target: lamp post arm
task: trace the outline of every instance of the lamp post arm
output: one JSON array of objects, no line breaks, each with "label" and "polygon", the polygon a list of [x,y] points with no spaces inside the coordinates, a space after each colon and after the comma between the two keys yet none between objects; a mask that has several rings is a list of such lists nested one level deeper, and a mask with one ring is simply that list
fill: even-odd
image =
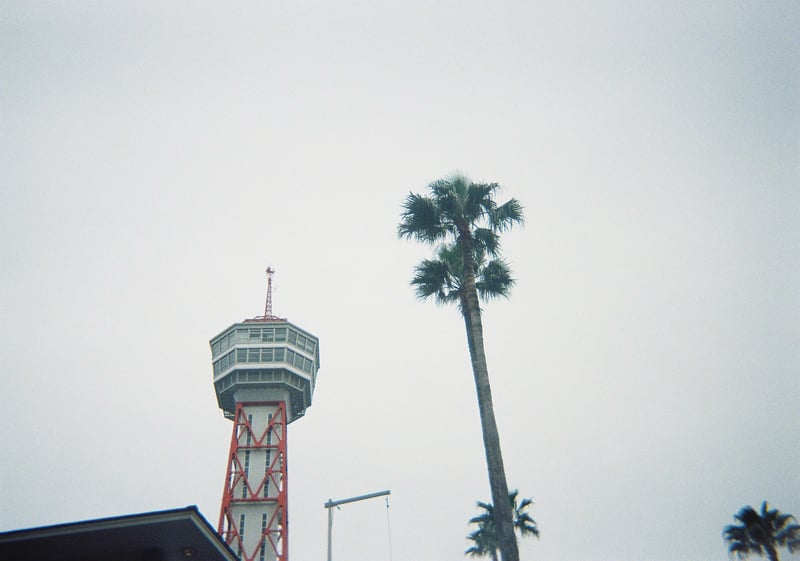
[{"label": "lamp post arm", "polygon": [[328,509],[328,523],[327,546],[327,561],[332,561],[332,534],[333,508],[340,505],[378,497],[383,496],[390,495],[390,490],[381,491],[334,501],[330,498],[323,506]]}]

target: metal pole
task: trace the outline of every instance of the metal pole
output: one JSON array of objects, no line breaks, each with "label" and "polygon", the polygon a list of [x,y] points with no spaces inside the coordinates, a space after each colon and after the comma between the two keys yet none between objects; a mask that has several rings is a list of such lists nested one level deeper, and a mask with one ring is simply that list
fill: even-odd
[{"label": "metal pole", "polygon": [[[327,544],[327,561],[332,561],[332,516],[332,506],[328,506],[326,502],[326,508],[328,508],[328,521]],[[332,501],[329,499],[329,503]]]},{"label": "metal pole", "polygon": [[327,548],[327,561],[332,561],[332,527],[333,513],[332,508],[339,505],[378,497],[383,496],[390,495],[390,490],[382,491],[334,501],[330,498],[323,506],[328,509],[328,525]]}]

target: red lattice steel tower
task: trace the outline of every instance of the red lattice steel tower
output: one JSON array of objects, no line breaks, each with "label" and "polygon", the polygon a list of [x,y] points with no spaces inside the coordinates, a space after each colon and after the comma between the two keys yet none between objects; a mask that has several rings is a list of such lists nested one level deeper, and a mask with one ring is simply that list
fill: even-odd
[{"label": "red lattice steel tower", "polygon": [[271,291],[273,270],[268,268],[267,304],[264,315],[233,325],[211,340],[214,380],[218,402],[226,417],[234,420],[220,515],[218,531],[243,561],[288,561],[289,526],[288,495],[287,425],[301,416],[311,404],[319,363],[319,343],[316,337],[272,313]]}]

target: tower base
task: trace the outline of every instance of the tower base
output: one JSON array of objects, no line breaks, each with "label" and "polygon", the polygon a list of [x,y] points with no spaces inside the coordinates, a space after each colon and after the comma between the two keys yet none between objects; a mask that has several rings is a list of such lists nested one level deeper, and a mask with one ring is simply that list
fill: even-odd
[{"label": "tower base", "polygon": [[287,409],[285,401],[243,401],[236,404],[229,456],[218,529],[219,533],[238,555],[241,561],[288,561],[287,438]]}]

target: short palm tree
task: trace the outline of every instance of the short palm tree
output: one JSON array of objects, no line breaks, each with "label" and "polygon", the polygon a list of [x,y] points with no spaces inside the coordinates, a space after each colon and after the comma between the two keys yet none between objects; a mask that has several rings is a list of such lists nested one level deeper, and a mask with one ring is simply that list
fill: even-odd
[{"label": "short palm tree", "polygon": [[793,515],[782,513],[776,509],[770,509],[768,502],[764,501],[759,512],[750,506],[743,507],[734,517],[740,524],[729,525],[724,528],[723,535],[729,546],[729,553],[744,560],[752,554],[762,556],[766,555],[770,561],[779,561],[778,547],[785,547],[792,553],[800,550],[800,526]]},{"label": "short palm tree", "polygon": [[410,193],[404,202],[398,232],[398,236],[432,244],[441,244],[436,259],[423,261],[417,268],[412,284],[416,285],[417,293],[422,299],[433,296],[440,302],[457,302],[465,323],[468,345],[478,400],[485,454],[493,503],[501,505],[495,512],[498,545],[504,561],[520,561],[513,529],[512,511],[507,503],[508,490],[493,407],[484,343],[479,297],[506,296],[512,283],[508,268],[499,258],[500,234],[523,221],[522,207],[515,198],[498,206],[494,197],[500,185],[493,183],[474,183],[459,174],[435,181],[428,186],[429,195]]},{"label": "short palm tree", "polygon": [[[497,542],[494,521],[494,508],[492,504],[481,502],[476,503],[483,511],[480,515],[472,518],[469,523],[479,526],[467,538],[475,544],[465,551],[465,555],[476,556],[491,556],[493,561],[497,561]],[[522,537],[533,536],[539,538],[539,531],[536,523],[526,510],[533,504],[532,500],[527,498],[518,503],[517,499],[518,491],[514,490],[509,495],[514,520],[513,527]]]}]

